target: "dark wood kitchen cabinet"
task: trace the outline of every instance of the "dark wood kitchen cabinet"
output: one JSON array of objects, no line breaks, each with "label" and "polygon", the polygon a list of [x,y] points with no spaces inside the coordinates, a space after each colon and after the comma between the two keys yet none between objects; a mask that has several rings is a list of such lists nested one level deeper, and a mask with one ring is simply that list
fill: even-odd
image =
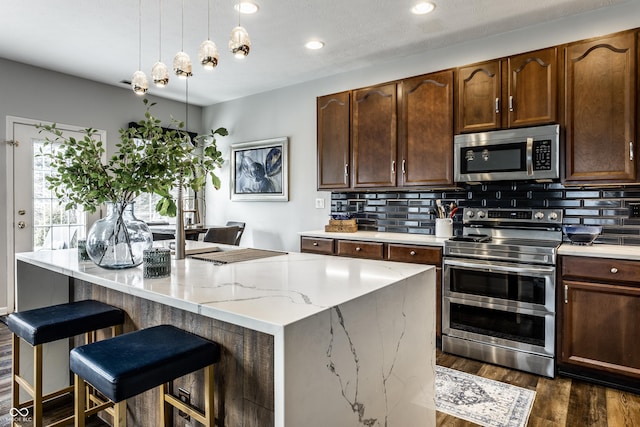
[{"label": "dark wood kitchen cabinet", "polygon": [[350,187],[350,158],[351,152],[350,147],[351,101],[351,95],[350,91],[318,97],[317,102],[317,189],[345,189]]},{"label": "dark wood kitchen cabinet", "polygon": [[352,147],[352,188],[396,187],[397,149],[397,83],[390,83],[353,91],[351,147]]},{"label": "dark wood kitchen cabinet", "polygon": [[556,122],[558,118],[558,60],[557,47],[545,49],[458,68],[457,73],[457,100],[456,129],[457,133],[486,131],[504,128],[540,125]]},{"label": "dark wood kitchen cabinet", "polygon": [[640,275],[640,262],[614,259],[563,256],[561,260],[562,282],[558,300],[560,319],[558,326],[558,372],[570,376],[588,379],[601,383],[631,390],[637,393],[640,389],[640,285],[637,280]]},{"label": "dark wood kitchen cabinet", "polygon": [[402,80],[401,101],[398,150],[400,162],[398,178],[398,186],[406,187],[417,186],[444,186],[453,184],[453,94],[454,76],[452,70]]},{"label": "dark wood kitchen cabinet", "polygon": [[636,74],[637,60],[635,32],[627,32],[568,45],[564,50],[565,66],[566,184],[595,183],[635,182],[637,177],[636,164],[637,149],[636,138]]}]

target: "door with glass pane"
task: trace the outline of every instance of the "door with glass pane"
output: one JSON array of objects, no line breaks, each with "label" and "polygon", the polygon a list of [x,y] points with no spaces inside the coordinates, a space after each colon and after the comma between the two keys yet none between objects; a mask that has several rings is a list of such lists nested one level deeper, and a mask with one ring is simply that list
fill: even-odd
[{"label": "door with glass pane", "polygon": [[[87,224],[92,223],[95,218],[90,219],[82,209],[66,211],[64,207],[49,188],[46,179],[52,172],[48,159],[40,155],[43,150],[56,150],[56,145],[44,146],[44,140],[48,135],[39,131],[37,124],[43,122],[14,118],[9,118],[10,132],[13,131],[12,159],[12,169],[9,173],[9,179],[13,181],[12,192],[8,197],[9,220],[13,219],[12,228],[7,234],[12,243],[10,247],[14,252],[8,254],[10,261],[14,259],[15,253],[44,250],[54,250],[76,248],[78,239],[86,237]],[[83,128],[57,125],[66,135],[81,139],[84,135]],[[14,263],[8,262],[7,283],[14,283]],[[11,286],[3,294],[8,294],[9,312],[12,308],[13,290]],[[101,130],[95,137],[105,141],[106,133]]]}]

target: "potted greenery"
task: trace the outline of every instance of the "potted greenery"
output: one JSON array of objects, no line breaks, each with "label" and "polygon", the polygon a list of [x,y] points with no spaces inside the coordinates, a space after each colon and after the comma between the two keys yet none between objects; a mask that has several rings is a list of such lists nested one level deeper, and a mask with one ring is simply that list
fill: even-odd
[{"label": "potted greenery", "polygon": [[[181,213],[181,209],[171,195],[171,190],[177,186],[198,191],[204,187],[208,176],[215,189],[220,189],[220,180],[214,171],[223,164],[222,153],[217,149],[215,135],[225,136],[229,133],[224,127],[191,140],[182,122],[172,119],[170,129],[163,128],[160,120],[151,115],[150,108],[156,105],[145,99],[145,118],[137,123],[137,127],[120,129],[120,142],[116,145],[117,151],[104,163],[105,149],[103,143],[95,138],[96,129],[86,129],[83,139],[66,138],[56,125],[41,125],[41,130],[51,134],[45,145],[55,144],[55,149],[40,155],[47,156],[55,173],[47,178],[50,187],[67,210],[82,206],[87,212],[95,212],[98,206],[107,202],[108,216],[94,223],[87,236],[87,250],[94,263],[107,268],[123,268],[137,266],[142,262],[143,250],[151,247],[151,234],[145,223],[137,220],[133,214],[133,204],[136,197],[143,193],[156,193],[162,197],[156,208],[161,214],[171,216]],[[179,217],[178,225],[183,223]]]}]

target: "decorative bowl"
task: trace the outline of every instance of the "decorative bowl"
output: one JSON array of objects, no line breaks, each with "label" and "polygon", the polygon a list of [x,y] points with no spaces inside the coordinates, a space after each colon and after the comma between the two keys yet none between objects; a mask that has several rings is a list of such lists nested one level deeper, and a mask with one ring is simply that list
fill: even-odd
[{"label": "decorative bowl", "polygon": [[591,245],[594,240],[601,234],[602,230],[602,226],[571,225],[564,225],[563,230],[564,234],[568,237],[572,244],[579,245]]}]

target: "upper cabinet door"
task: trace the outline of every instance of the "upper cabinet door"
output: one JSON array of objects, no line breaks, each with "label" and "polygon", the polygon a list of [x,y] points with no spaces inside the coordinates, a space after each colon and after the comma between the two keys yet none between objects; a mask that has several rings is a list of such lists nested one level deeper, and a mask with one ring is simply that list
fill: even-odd
[{"label": "upper cabinet door", "polygon": [[399,186],[424,186],[447,185],[453,184],[453,85],[454,79],[453,70],[441,72],[412,78],[402,82],[402,92],[399,151],[400,155],[400,165]]},{"label": "upper cabinet door", "polygon": [[573,44],[565,48],[566,170],[566,182],[631,182],[636,180],[635,102],[636,94],[636,36],[632,31],[609,37]]},{"label": "upper cabinet door", "polygon": [[350,165],[350,122],[351,118],[350,103],[351,93],[349,91],[317,98],[317,151],[318,173],[317,177],[318,189],[345,189],[350,187],[349,173]]},{"label": "upper cabinet door", "polygon": [[457,133],[482,131],[498,129],[501,125],[501,112],[503,107],[501,100],[501,64],[500,60],[496,60],[459,68],[457,72],[457,112],[456,119]]},{"label": "upper cabinet door", "polygon": [[396,183],[397,115],[397,87],[394,83],[356,90],[353,94],[352,143],[352,184],[353,188],[372,187],[394,187]]},{"label": "upper cabinet door", "polygon": [[558,71],[557,48],[550,48],[534,52],[510,57],[507,59],[508,69],[508,92],[505,106],[508,118],[507,127],[528,126],[557,122],[557,101]]}]

